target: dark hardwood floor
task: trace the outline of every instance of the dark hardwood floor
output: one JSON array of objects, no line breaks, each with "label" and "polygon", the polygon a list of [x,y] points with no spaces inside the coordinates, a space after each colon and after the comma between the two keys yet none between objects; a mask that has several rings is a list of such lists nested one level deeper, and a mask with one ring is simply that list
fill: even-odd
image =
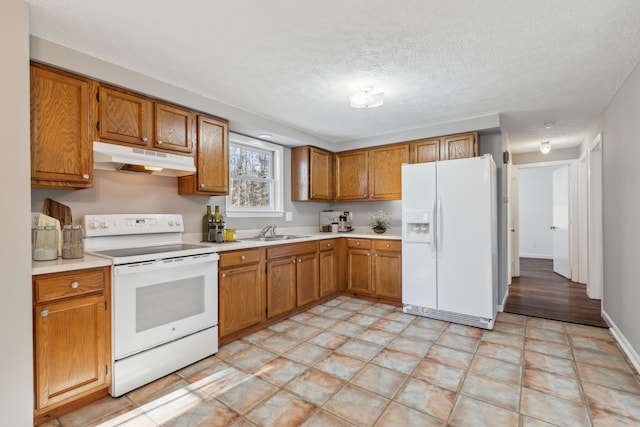
[{"label": "dark hardwood floor", "polygon": [[601,301],[590,299],[586,293],[586,285],[571,281],[553,272],[553,261],[544,259],[520,258],[520,278],[514,278],[509,288],[509,295],[504,310],[505,312],[581,324],[602,327],[608,327],[601,316]]}]

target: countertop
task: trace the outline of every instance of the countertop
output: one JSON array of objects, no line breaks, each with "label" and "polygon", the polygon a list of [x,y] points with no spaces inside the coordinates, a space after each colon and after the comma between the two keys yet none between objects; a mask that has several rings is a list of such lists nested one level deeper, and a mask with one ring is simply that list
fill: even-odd
[{"label": "countertop", "polygon": [[[260,242],[262,241],[241,240],[244,238],[256,236],[259,232],[248,230],[238,230],[237,241],[224,243],[212,243],[200,241],[201,235],[197,233],[183,235],[183,243],[198,244],[213,247],[216,252],[220,252],[257,247],[262,247],[344,237],[351,238],[383,239],[392,240],[401,240],[401,234],[392,230],[379,234],[367,229],[359,229],[349,232],[338,232],[338,233],[310,231],[308,227],[301,227],[297,228],[283,228],[277,230],[277,234],[302,235],[306,237],[278,241]],[[83,258],[75,259],[59,259],[48,261],[32,261],[32,275],[53,273],[107,266],[111,265],[111,259],[86,252]]]},{"label": "countertop", "polygon": [[83,258],[73,259],[64,259],[59,257],[58,259],[49,261],[32,261],[32,275],[36,275],[43,274],[61,272],[99,267],[110,266],[111,264],[111,259],[86,253]]}]

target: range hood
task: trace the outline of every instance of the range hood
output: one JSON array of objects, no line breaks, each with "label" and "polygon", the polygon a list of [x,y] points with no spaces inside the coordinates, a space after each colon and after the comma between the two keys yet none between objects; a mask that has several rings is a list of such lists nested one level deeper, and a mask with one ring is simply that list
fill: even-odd
[{"label": "range hood", "polygon": [[94,169],[117,171],[138,172],[156,175],[173,176],[183,176],[195,174],[196,170],[193,157],[178,155],[141,148],[137,148],[105,143],[93,141]]}]

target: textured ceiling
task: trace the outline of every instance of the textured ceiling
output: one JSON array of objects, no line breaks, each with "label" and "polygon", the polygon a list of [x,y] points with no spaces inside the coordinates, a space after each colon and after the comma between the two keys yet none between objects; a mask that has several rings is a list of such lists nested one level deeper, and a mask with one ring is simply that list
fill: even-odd
[{"label": "textured ceiling", "polygon": [[[503,112],[503,130],[508,134],[514,152],[533,151],[541,139],[550,139],[555,147],[576,146],[640,59],[640,0],[541,0],[524,2],[516,0],[235,0],[29,0],[31,34],[139,72],[255,114],[337,143]],[[384,106],[371,109],[350,108],[348,96],[365,83],[385,89]],[[556,121],[553,128],[545,130],[542,123]]]}]

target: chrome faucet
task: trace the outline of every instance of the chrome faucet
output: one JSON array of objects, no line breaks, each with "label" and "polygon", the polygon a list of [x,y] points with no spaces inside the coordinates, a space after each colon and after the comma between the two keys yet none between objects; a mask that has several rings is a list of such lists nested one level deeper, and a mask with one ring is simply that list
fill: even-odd
[{"label": "chrome faucet", "polygon": [[260,231],[259,236],[262,237],[267,237],[267,233],[270,233],[271,238],[272,237],[276,235],[276,226],[272,224],[268,224],[270,225],[267,225]]}]

